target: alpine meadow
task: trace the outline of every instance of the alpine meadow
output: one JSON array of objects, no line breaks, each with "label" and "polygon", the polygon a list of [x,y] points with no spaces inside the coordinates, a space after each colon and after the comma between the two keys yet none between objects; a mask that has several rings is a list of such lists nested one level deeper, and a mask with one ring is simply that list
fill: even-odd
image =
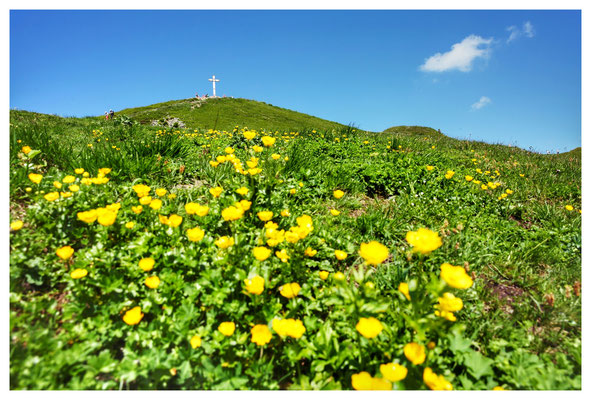
[{"label": "alpine meadow", "polygon": [[581,390],[581,148],[560,154],[539,154],[513,146],[455,139],[427,126],[397,126],[375,133],[252,100],[228,98],[193,98],[116,111],[113,119],[64,117],[11,109],[10,115],[10,390],[164,389],[203,390],[241,389],[256,390]]}]

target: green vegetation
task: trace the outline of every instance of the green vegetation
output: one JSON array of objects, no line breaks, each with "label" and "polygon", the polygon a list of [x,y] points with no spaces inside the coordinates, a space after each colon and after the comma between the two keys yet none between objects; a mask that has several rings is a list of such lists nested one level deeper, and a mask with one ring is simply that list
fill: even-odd
[{"label": "green vegetation", "polygon": [[167,117],[172,117],[180,119],[188,129],[208,129],[232,131],[235,126],[248,127],[255,129],[260,129],[286,131],[303,131],[307,129],[326,130],[345,128],[342,124],[321,119],[309,115],[278,107],[262,102],[238,98],[210,98],[204,101],[192,97],[192,99],[177,100],[155,104],[149,106],[121,110],[116,114],[127,115],[143,124],[149,124],[153,121],[158,121]]},{"label": "green vegetation", "polygon": [[[202,123],[189,117],[190,101],[170,102],[167,110],[122,111],[116,120],[64,118],[11,110],[10,149],[11,232],[10,241],[10,389],[390,389],[581,389],[581,149],[558,155],[542,155],[511,147],[453,139],[425,127],[393,127],[381,133],[363,132],[306,116],[261,118],[254,112],[244,121],[213,110],[243,102],[238,99],[216,99],[199,109],[211,106]],[[190,129],[161,128],[138,124],[169,115],[181,119]],[[142,260],[149,258],[156,262],[150,271]],[[212,120],[224,123],[212,131]],[[233,128],[244,122],[251,130]],[[245,107],[265,104],[243,101]]]}]

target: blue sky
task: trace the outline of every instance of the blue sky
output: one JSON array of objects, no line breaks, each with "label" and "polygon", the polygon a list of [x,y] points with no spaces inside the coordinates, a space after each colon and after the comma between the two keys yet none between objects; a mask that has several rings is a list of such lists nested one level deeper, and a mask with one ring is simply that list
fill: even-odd
[{"label": "blue sky", "polygon": [[421,125],[435,128],[452,137],[515,145],[540,151],[567,151],[581,145],[581,15],[579,11],[153,11],[14,11],[10,12],[10,107],[65,116],[102,115],[106,110],[140,106],[212,92],[209,79],[213,73],[221,80],[217,85],[217,94],[258,100],[375,132],[397,125]]}]

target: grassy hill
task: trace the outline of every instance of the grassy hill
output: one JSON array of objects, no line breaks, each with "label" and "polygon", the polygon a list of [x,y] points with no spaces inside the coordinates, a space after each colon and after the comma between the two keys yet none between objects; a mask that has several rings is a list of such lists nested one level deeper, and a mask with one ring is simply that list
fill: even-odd
[{"label": "grassy hill", "polygon": [[263,102],[239,98],[221,98],[202,100],[193,98],[181,100],[175,100],[143,107],[131,108],[120,110],[117,114],[127,116],[144,124],[149,124],[153,121],[168,117],[179,118],[187,128],[194,129],[202,128],[232,131],[235,126],[246,127],[253,129],[258,129],[286,131],[299,131],[308,129],[327,130],[344,128],[344,125],[305,114],[271,105]]},{"label": "grassy hill", "polygon": [[[581,389],[581,148],[557,155],[536,154],[516,147],[454,139],[428,127],[398,126],[379,132],[365,132],[261,103],[239,99],[211,99],[199,107],[190,99],[119,111],[144,125],[118,118],[107,121],[99,117],[69,118],[10,110],[10,303],[11,327],[10,386],[15,389],[351,389],[362,371],[375,377],[389,361],[404,364],[409,372],[396,388],[427,389],[423,378],[426,365],[457,389]],[[254,343],[253,326],[269,325],[276,315],[300,321],[306,332],[283,340],[274,326],[268,347]],[[150,120],[167,116],[182,119],[188,129],[150,127]],[[448,285],[441,280],[444,262],[456,266],[464,283]],[[415,366],[404,349],[410,342],[422,345],[428,359]],[[369,316],[379,321],[377,336],[363,334],[358,325]],[[288,301],[281,288],[290,281],[302,286],[300,294]],[[246,288],[256,272],[265,284],[257,295]],[[254,138],[232,131],[236,124],[260,130]],[[219,329],[222,322],[236,322],[232,339]],[[375,241],[387,247],[387,254],[378,248],[362,252],[361,245]],[[205,215],[190,211],[189,202],[209,207]],[[255,256],[254,247],[270,246],[268,258]],[[262,128],[273,130],[274,144],[262,140]],[[269,212],[283,234],[264,225]],[[154,259],[154,268],[148,275],[140,260]],[[379,261],[369,269],[360,262],[367,257]],[[223,249],[223,236],[237,242]],[[206,132],[215,126],[230,133]],[[435,314],[441,310],[458,314]]]}]

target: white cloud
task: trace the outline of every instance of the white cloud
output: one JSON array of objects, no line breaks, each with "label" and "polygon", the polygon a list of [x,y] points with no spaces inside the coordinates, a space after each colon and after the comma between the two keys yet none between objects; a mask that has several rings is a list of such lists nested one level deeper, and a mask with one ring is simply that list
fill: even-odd
[{"label": "white cloud", "polygon": [[532,38],[533,37],[535,33],[534,32],[533,25],[529,22],[531,21],[526,21],[523,26],[523,31],[526,36],[530,38]]},{"label": "white cloud", "polygon": [[508,43],[516,39],[520,34],[520,33],[519,29],[515,26],[514,25],[509,27],[506,30],[510,32],[510,35],[506,42],[507,43]]},{"label": "white cloud", "polygon": [[534,28],[530,21],[526,21],[523,25],[523,27],[521,30],[514,25],[506,28],[506,30],[511,33],[505,43],[509,43],[522,35],[524,35],[529,38],[531,38],[535,36]]},{"label": "white cloud", "polygon": [[489,47],[492,42],[492,38],[487,39],[474,35],[470,35],[464,39],[459,43],[453,44],[450,51],[442,54],[438,53],[428,58],[420,68],[422,71],[431,72],[442,72],[457,69],[463,72],[469,72],[472,68],[472,64],[475,59],[480,57],[485,58],[489,55],[490,51]]},{"label": "white cloud", "polygon": [[485,96],[482,96],[476,103],[472,104],[471,109],[473,110],[477,110],[482,108],[487,105],[491,103],[491,99]]}]

